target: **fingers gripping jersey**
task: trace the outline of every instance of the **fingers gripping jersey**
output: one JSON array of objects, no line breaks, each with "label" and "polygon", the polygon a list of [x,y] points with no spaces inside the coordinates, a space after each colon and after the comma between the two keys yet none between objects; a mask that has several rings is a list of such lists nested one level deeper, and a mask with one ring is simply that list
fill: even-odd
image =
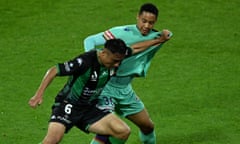
[{"label": "fingers gripping jersey", "polygon": [[88,52],[79,56],[74,59],[64,63],[61,63],[57,65],[58,69],[58,76],[69,76],[69,78],[66,84],[62,90],[61,90],[56,98],[56,102],[61,102],[64,100],[66,100],[74,104],[81,106],[86,106],[90,105],[94,102],[95,102],[97,94],[99,94],[113,72],[109,70],[103,66],[99,64],[97,57],[97,53],[94,49],[93,51]]}]

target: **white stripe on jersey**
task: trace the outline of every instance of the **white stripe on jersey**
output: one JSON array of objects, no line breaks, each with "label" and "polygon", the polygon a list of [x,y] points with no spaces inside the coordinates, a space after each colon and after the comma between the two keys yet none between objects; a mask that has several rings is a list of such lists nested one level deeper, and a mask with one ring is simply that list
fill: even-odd
[{"label": "white stripe on jersey", "polygon": [[103,35],[106,40],[113,39],[115,38],[113,34],[108,30],[104,32],[104,35]]}]

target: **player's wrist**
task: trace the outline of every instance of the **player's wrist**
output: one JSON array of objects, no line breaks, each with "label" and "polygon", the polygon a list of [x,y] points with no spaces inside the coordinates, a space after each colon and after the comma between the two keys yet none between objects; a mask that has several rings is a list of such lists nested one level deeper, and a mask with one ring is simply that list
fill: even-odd
[{"label": "player's wrist", "polygon": [[161,37],[158,38],[154,40],[156,42],[153,44],[160,44],[165,42],[165,40]]}]

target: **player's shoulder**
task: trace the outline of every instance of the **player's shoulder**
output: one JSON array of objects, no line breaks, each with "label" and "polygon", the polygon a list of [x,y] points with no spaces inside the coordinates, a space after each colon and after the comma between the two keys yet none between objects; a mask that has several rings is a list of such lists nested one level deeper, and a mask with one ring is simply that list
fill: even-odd
[{"label": "player's shoulder", "polygon": [[136,25],[124,25],[120,26],[116,26],[110,29],[115,30],[128,31],[130,31],[136,29]]},{"label": "player's shoulder", "polygon": [[80,54],[76,59],[77,61],[81,61],[81,63],[84,63],[86,65],[90,65],[95,62],[97,61],[97,54],[96,49],[92,49],[94,50],[91,50],[87,52]]}]

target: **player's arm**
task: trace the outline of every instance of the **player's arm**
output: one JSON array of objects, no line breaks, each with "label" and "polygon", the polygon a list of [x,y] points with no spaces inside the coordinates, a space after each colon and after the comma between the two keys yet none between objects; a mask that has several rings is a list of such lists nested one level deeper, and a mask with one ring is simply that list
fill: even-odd
[{"label": "player's arm", "polygon": [[142,42],[139,42],[135,44],[131,45],[132,50],[133,48],[132,53],[134,54],[145,50],[150,47],[155,45],[159,45],[164,43],[170,39],[172,35],[172,33],[168,30],[163,30],[160,36],[156,38],[151,40],[147,40]]},{"label": "player's arm", "polygon": [[92,50],[90,49],[95,49],[97,45],[98,46],[104,45],[104,44],[106,41],[104,37],[103,36],[103,32],[93,35],[89,36],[88,37],[84,39],[84,48],[85,52]]},{"label": "player's arm", "polygon": [[48,70],[43,78],[41,83],[34,96],[29,100],[29,104],[32,108],[36,108],[36,106],[40,105],[42,103],[43,99],[43,94],[46,89],[53,80],[57,74],[57,69],[55,65],[54,67],[53,67]]},{"label": "player's arm", "polygon": [[[114,33],[113,35],[112,31],[117,31],[121,28],[119,27],[114,27],[112,28],[107,30],[103,32],[98,33],[93,35],[91,35],[84,39],[84,47],[85,51],[88,51],[94,49],[99,46],[103,46],[105,44],[106,40],[113,39],[115,38]],[[117,37],[120,38],[122,37]]]}]

